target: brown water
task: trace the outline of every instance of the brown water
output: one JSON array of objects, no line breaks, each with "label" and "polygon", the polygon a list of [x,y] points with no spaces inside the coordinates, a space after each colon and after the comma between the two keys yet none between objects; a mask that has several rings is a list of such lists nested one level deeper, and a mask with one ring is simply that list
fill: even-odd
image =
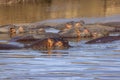
[{"label": "brown water", "polygon": [[27,3],[21,4],[5,5],[0,6],[0,25],[5,24],[22,23],[28,23],[40,21],[51,19],[66,18],[74,18],[91,17],[104,17],[114,15],[119,15],[120,13],[120,0],[58,0],[45,0],[41,2],[41,0],[36,3]]}]

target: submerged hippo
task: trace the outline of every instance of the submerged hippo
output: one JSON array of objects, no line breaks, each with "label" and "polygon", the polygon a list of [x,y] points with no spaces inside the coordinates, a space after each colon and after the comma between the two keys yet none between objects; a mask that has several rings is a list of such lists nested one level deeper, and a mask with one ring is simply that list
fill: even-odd
[{"label": "submerged hippo", "polygon": [[14,32],[13,28],[14,29],[17,27],[14,25],[10,24],[8,25],[4,25],[0,26],[0,33],[10,33],[10,31]]},{"label": "submerged hippo", "polygon": [[70,47],[69,43],[67,42],[69,41],[64,40],[61,38],[45,38],[47,39],[40,40],[34,43],[27,47],[37,50],[43,50],[56,49],[65,49]]},{"label": "submerged hippo", "polygon": [[90,31],[86,28],[81,25],[84,25],[78,22],[72,22],[70,23],[66,23],[66,25],[64,29],[59,32],[60,36],[62,36],[64,38],[73,38],[86,37],[91,37],[91,35]]},{"label": "submerged hippo", "polygon": [[24,47],[16,46],[18,45],[8,44],[0,44],[0,50],[7,50],[18,49],[22,49]]},{"label": "submerged hippo", "polygon": [[120,36],[105,36],[107,37],[103,37],[91,40],[87,42],[86,43],[86,44],[90,44],[101,43],[106,43],[118,40],[120,40]]},{"label": "submerged hippo", "polygon": [[39,40],[42,40],[46,38],[60,38],[60,35],[57,33],[53,33],[49,32],[47,33],[40,34],[36,34],[32,35],[34,34],[30,35],[18,36],[12,38],[10,41],[15,42],[26,43],[30,44],[28,43],[33,43]]},{"label": "submerged hippo", "polygon": [[25,35],[27,36],[19,36],[13,37],[10,41],[10,42],[14,42],[27,43],[32,43],[41,39],[34,38],[34,36],[30,35]]},{"label": "submerged hippo", "polygon": [[114,29],[115,28],[112,28],[110,27],[97,24],[88,24],[83,27],[86,27],[91,33],[92,37],[97,38],[107,36],[109,35],[110,31]]},{"label": "submerged hippo", "polygon": [[[31,48],[37,50],[44,50],[57,49],[66,49],[70,47],[70,46],[67,40],[63,40],[62,38],[47,38],[43,39],[42,40],[40,39],[35,41],[31,39],[32,41],[33,42],[29,45],[22,46],[10,44],[0,44],[0,50],[9,50],[16,49],[20,49],[27,48],[25,49]],[[18,38],[20,37],[18,37],[17,36],[15,42],[17,39]],[[20,39],[19,40],[23,41],[25,40]]]},{"label": "submerged hippo", "polygon": [[47,34],[40,35],[36,35],[32,36],[34,35],[22,36],[18,36],[11,39],[10,41],[14,42],[18,42],[26,44],[26,43],[30,45],[29,46],[25,46],[25,48],[40,49],[47,49],[45,50],[50,49],[62,49],[70,47],[69,46],[69,44],[67,40],[62,39],[59,35],[51,33],[45,33]]},{"label": "submerged hippo", "polygon": [[103,23],[100,25],[108,26],[112,28],[115,28],[110,31],[112,32],[120,32],[120,22],[105,22],[107,23]]}]

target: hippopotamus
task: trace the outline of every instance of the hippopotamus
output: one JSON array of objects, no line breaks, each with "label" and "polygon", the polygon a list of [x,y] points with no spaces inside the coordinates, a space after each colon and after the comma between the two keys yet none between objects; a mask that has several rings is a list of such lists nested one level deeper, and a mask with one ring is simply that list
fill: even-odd
[{"label": "hippopotamus", "polygon": [[120,22],[107,22],[105,23],[101,23],[101,25],[108,26],[112,28],[114,28],[114,29],[110,31],[112,32],[120,32]]},{"label": "hippopotamus", "polygon": [[39,40],[38,41],[34,43],[27,47],[30,48],[37,50],[43,50],[56,49],[65,49],[70,47],[70,46],[67,40],[65,40],[61,38],[45,38],[47,39]]},{"label": "hippopotamus", "polygon": [[66,23],[66,25],[64,29],[59,32],[60,36],[62,36],[64,38],[73,38],[86,37],[91,37],[91,35],[90,31],[86,28],[81,25],[84,25],[78,22],[74,22],[72,23]]},{"label": "hippopotamus", "polygon": [[58,33],[54,33],[48,32],[49,33],[37,34],[33,34],[21,36],[18,36],[14,37],[10,40],[8,41],[12,42],[10,41],[15,42],[26,43],[30,44],[29,43],[37,42],[36,41],[45,39],[46,38],[60,38],[61,37]]},{"label": "hippopotamus", "polygon": [[45,33],[47,34],[37,35],[33,35],[19,36],[13,38],[9,41],[16,42],[18,42],[26,44],[26,43],[30,45],[29,46],[25,46],[25,48],[40,49],[47,49],[45,50],[50,49],[62,49],[70,47],[69,46],[69,45],[68,41],[59,36],[58,34],[54,33]]},{"label": "hippopotamus", "polygon": [[48,24],[47,23],[48,28],[54,28],[58,30],[62,30],[66,28],[66,24],[69,24],[74,25],[74,23],[78,23],[78,26],[80,24],[82,26],[86,23],[82,20],[78,21],[66,21],[58,23],[55,24],[55,23],[52,25],[51,26],[52,23],[51,21],[51,24]]},{"label": "hippopotamus", "polygon": [[[70,46],[67,40],[65,40],[61,38],[52,38],[38,39],[39,40],[35,39],[35,40],[30,36],[28,36],[29,39],[26,39],[23,38],[23,41],[22,38],[18,37],[14,38],[15,39],[11,41],[18,41],[16,40],[26,42],[24,40],[29,40],[30,39],[32,42],[30,43],[32,44],[22,46],[11,44],[0,44],[0,50],[9,50],[16,49],[20,49],[27,48],[25,49],[31,48],[37,50],[43,50],[58,49],[66,49],[70,47]],[[18,39],[19,38],[21,39]]]},{"label": "hippopotamus", "polygon": [[31,27],[30,25],[26,26],[28,25],[24,26],[26,25],[20,25],[8,24],[9,25],[4,25],[0,26],[0,33],[5,33],[16,34],[27,33],[34,34],[38,34],[45,33],[45,29],[41,28],[39,28]]},{"label": "hippopotamus", "polygon": [[118,36],[107,36],[94,39],[87,42],[85,43],[87,44],[91,44],[102,43],[106,43],[118,40],[120,40],[120,35]]},{"label": "hippopotamus", "polygon": [[64,38],[75,38],[80,37],[80,32],[77,28],[76,30],[74,29],[64,29],[64,30],[59,32],[59,35],[63,37]]},{"label": "hippopotamus", "polygon": [[97,24],[88,24],[84,26],[84,27],[88,29],[92,36],[92,37],[97,38],[107,36],[109,35],[110,31],[114,30],[112,29],[115,29],[110,27]]},{"label": "hippopotamus", "polygon": [[32,34],[42,34],[46,32],[44,28],[28,28],[28,29],[27,33]]},{"label": "hippopotamus", "polygon": [[17,45],[9,44],[0,44],[0,50],[8,50],[17,49],[21,49],[24,48]]},{"label": "hippopotamus", "polygon": [[101,23],[102,25],[114,27],[119,26],[120,28],[120,21],[116,22],[111,22]]},{"label": "hippopotamus", "polygon": [[29,43],[27,44],[32,43],[36,41],[41,40],[39,39],[38,39],[31,35],[27,35],[23,36],[18,36],[14,37],[10,40],[8,41],[13,42],[25,43]]},{"label": "hippopotamus", "polygon": [[10,31],[15,32],[14,30],[16,26],[11,24],[7,25],[4,25],[0,26],[0,33],[10,33]]}]

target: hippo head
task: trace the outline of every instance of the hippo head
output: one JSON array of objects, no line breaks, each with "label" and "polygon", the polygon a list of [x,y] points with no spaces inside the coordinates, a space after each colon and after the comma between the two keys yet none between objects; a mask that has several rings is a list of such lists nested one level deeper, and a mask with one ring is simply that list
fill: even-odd
[{"label": "hippo head", "polygon": [[10,29],[10,33],[16,33],[16,29],[12,27]]},{"label": "hippo head", "polygon": [[56,38],[58,39],[54,39],[54,43],[53,48],[56,49],[64,49],[70,47],[68,41],[66,40],[61,39],[63,38]]},{"label": "hippo head", "polygon": [[16,36],[16,29],[12,27],[9,29],[10,35],[11,38]]},{"label": "hippo head", "polygon": [[56,49],[62,49],[70,47],[69,46],[68,41],[62,40],[64,39],[56,38],[45,38],[47,39],[40,40],[36,42],[31,45],[31,48],[38,50],[43,50]]},{"label": "hippo head", "polygon": [[24,33],[25,31],[23,27],[21,25],[18,29],[18,33]]},{"label": "hippo head", "polygon": [[38,50],[46,50],[54,48],[53,47],[54,40],[49,38],[45,38],[47,39],[39,40],[31,45],[30,47],[33,49]]},{"label": "hippo head", "polygon": [[70,29],[73,27],[73,24],[69,22],[65,24],[65,28]]}]

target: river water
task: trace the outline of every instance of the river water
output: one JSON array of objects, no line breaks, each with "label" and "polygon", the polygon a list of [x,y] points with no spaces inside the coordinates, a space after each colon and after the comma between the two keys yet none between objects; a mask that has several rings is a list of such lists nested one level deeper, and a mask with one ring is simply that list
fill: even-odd
[{"label": "river water", "polygon": [[[83,40],[78,40],[74,39],[69,41],[70,45],[73,46],[73,47],[66,50],[60,50],[42,51],[29,49],[13,50],[0,50],[0,80],[62,80],[60,79],[67,80],[120,80],[120,41],[110,42],[112,43],[100,44],[85,44],[85,42],[89,39]],[[8,41],[3,37],[1,38],[4,38],[0,40],[1,43],[7,43]],[[17,43],[12,42],[10,44],[20,45]]]},{"label": "river water", "polygon": [[[69,42],[72,47],[73,45],[73,47],[66,50],[57,50],[45,51],[28,49],[12,50],[0,50],[0,80],[120,80],[120,41],[110,42],[112,43],[100,44],[85,44],[85,42],[89,40],[88,39],[82,40],[78,40],[74,39]],[[33,22],[46,20],[51,19],[60,19],[63,21],[64,17],[65,19],[74,18],[87,18],[88,23],[91,22],[93,23],[97,21],[98,22],[109,20],[112,21],[120,21],[119,15],[120,13],[120,4],[119,6],[120,1],[118,0],[90,0],[91,2],[85,2],[85,0],[60,0],[60,2],[57,1],[59,0],[50,0],[53,1],[48,3],[44,2],[42,3],[44,4],[32,4],[16,5],[8,6],[8,5],[0,7],[0,25],[6,24],[29,23]],[[7,43],[10,38],[8,34],[0,34],[0,43]],[[22,45],[18,43],[10,42],[10,44],[21,45],[22,47]],[[102,17],[110,16],[112,15],[116,17],[110,17],[104,18]],[[90,18],[93,17],[100,17],[95,19],[95,20]],[[55,31],[52,29],[46,31],[51,31]],[[86,4],[85,5],[82,3],[86,3]],[[91,3],[88,5],[87,3]]]}]

